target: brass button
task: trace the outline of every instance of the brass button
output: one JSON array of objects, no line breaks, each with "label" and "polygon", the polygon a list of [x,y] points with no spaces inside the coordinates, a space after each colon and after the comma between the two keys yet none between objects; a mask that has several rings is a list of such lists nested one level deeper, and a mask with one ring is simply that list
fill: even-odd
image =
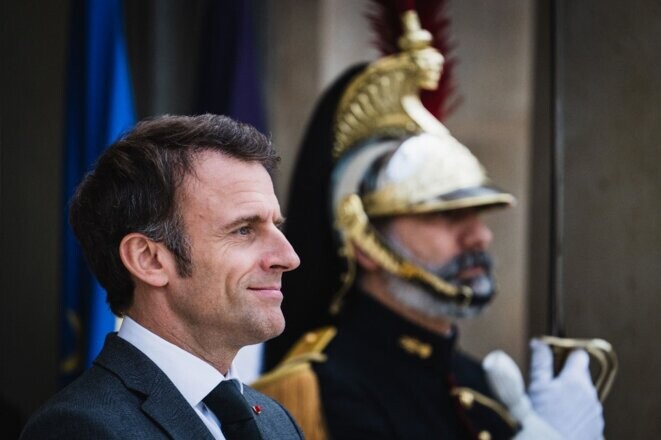
[{"label": "brass button", "polygon": [[474,397],[471,393],[463,391],[458,395],[460,403],[464,408],[469,409],[472,407],[474,401]]},{"label": "brass button", "polygon": [[489,432],[487,431],[481,431],[478,435],[478,440],[491,440],[491,436]]}]

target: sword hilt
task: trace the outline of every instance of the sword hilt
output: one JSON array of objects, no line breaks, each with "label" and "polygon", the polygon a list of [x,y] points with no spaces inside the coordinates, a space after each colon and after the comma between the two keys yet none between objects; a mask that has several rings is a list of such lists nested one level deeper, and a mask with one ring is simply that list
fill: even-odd
[{"label": "sword hilt", "polygon": [[552,336],[541,336],[540,340],[549,345],[553,353],[554,365],[554,374],[557,375],[563,367],[570,352],[575,349],[584,349],[595,362],[591,362],[591,365],[596,365],[596,370],[592,375],[593,382],[597,391],[600,401],[604,402],[610,391],[618,369],[618,360],[615,352],[610,343],[602,339],[587,339],[563,338]]}]

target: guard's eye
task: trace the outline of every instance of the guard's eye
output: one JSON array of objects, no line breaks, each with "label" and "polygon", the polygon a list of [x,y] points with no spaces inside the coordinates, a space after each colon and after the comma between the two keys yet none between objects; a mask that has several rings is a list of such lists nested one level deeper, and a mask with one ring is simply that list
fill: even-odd
[{"label": "guard's eye", "polygon": [[445,219],[452,222],[458,222],[470,217],[478,214],[480,212],[474,208],[465,208],[463,209],[458,209],[454,210],[435,213],[437,217]]}]

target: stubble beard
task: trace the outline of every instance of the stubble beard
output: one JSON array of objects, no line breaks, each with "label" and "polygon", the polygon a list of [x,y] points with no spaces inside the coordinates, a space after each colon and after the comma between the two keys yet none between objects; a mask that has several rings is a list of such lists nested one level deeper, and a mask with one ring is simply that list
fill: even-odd
[{"label": "stubble beard", "polygon": [[[239,313],[237,313],[236,320],[238,324],[238,332],[243,334],[245,338],[245,345],[251,345],[267,341],[278,336],[283,333],[285,326],[285,321],[281,306],[281,300],[276,305],[270,300],[260,299],[258,293],[247,288],[247,286],[253,284],[261,284],[257,283],[246,282],[242,283],[233,296],[235,298],[243,298],[247,300],[242,302]],[[244,339],[239,335],[236,336],[240,339]]]}]

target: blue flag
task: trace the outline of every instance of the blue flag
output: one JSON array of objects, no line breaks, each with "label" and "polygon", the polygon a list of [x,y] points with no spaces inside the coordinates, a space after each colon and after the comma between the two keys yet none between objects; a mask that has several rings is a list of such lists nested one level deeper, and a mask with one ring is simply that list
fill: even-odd
[{"label": "blue flag", "polygon": [[66,126],[64,184],[63,261],[62,284],[61,363],[62,380],[66,383],[89,366],[100,350],[107,333],[114,329],[115,319],[106,303],[106,294],[88,269],[68,221],[68,202],[77,186],[106,146],[113,142],[122,132],[130,128],[136,121],[123,24],[122,0],[73,0],[67,84]]},{"label": "blue flag", "polygon": [[258,58],[256,51],[252,5],[251,1],[218,0],[211,3],[206,25],[202,38],[203,46],[201,50],[200,80],[198,84],[198,101],[195,109],[197,113],[207,113],[224,114],[242,122],[251,124],[263,133],[266,128],[265,114],[257,62]]}]

